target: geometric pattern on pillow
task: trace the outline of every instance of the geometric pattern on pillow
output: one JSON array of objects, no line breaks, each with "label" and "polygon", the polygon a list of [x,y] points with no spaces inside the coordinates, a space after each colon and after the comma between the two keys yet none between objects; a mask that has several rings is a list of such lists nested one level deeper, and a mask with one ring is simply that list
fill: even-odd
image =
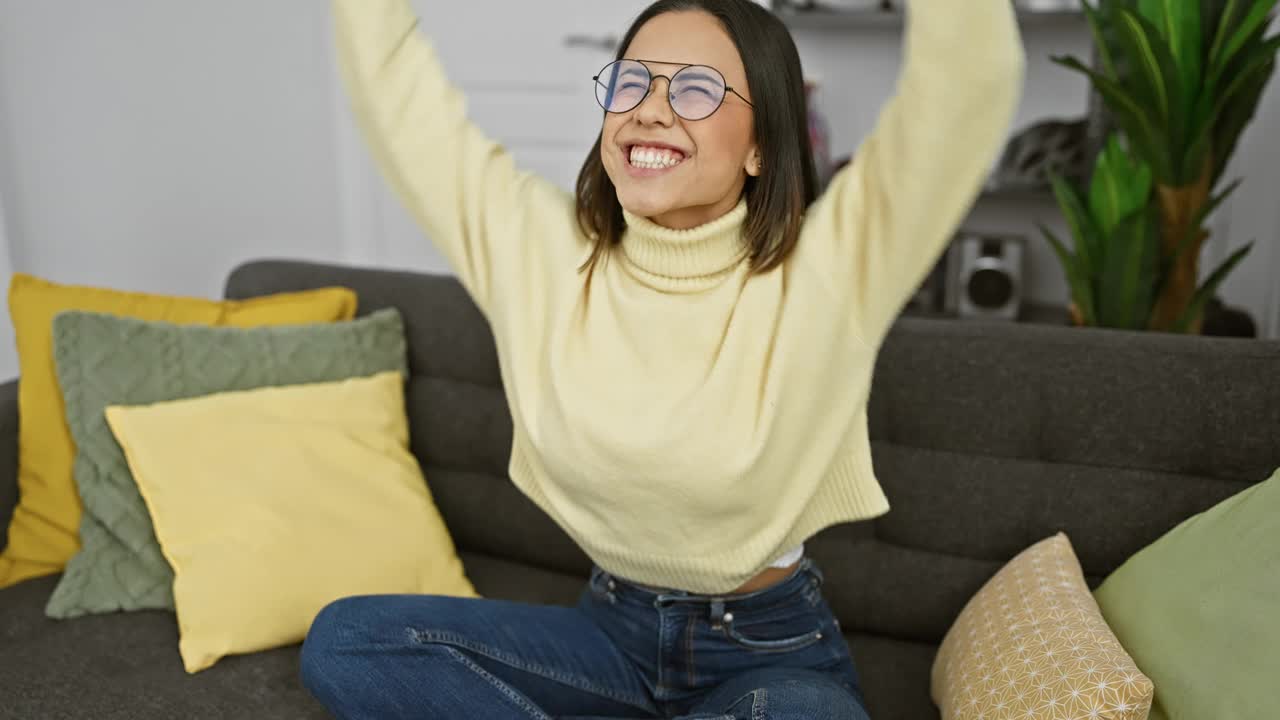
[{"label": "geometric pattern on pillow", "polygon": [[932,694],[944,720],[1061,719],[1144,720],[1151,708],[1154,686],[1127,654],[1103,618],[1085,580],[1077,558],[1066,535],[1060,533],[1025,550],[1003,567],[966,605],[944,639],[932,669]]}]

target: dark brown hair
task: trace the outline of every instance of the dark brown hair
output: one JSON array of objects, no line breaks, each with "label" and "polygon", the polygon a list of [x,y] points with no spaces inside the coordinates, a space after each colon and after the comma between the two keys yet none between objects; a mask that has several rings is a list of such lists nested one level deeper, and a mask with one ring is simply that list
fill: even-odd
[{"label": "dark brown hair", "polygon": [[[636,19],[621,42],[616,59],[621,59],[642,26],[655,17],[670,12],[703,11],[717,18],[735,44],[743,60],[753,100],[755,140],[760,149],[763,171],[759,177],[748,176],[744,189],[749,211],[744,231],[752,272],[764,273],[783,263],[797,244],[804,214],[817,195],[818,185],[807,124],[807,106],[800,57],[788,29],[774,14],[750,0],[657,0]],[[600,158],[603,137],[598,137],[577,179],[577,220],[583,232],[595,240],[594,250],[583,269],[592,270],[614,245],[620,243],[626,225],[615,188]]]}]

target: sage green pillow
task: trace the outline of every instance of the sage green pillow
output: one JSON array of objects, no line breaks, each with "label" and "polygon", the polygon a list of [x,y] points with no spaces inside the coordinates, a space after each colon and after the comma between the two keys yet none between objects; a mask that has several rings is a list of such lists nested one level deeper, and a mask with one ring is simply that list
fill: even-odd
[{"label": "sage green pillow", "polygon": [[1280,474],[1278,470],[1272,477],[1191,518],[1128,560],[1097,589],[1095,596],[1104,617],[1127,652],[1156,687],[1150,720],[1260,720],[1277,717],[1277,684],[1280,680],[1280,535]]},{"label": "sage green pillow", "polygon": [[[124,456],[103,415],[109,405],[140,405],[264,387],[330,382],[389,371],[407,372],[406,342],[400,313],[390,308],[350,322],[246,328],[179,325],[84,312],[61,313],[53,320],[54,356],[71,433],[77,448],[73,474],[84,507],[80,527],[81,550],[71,558],[45,609],[49,618],[68,618],[104,612],[173,608],[173,572],[160,550],[147,509]],[[224,520],[233,525],[239,518],[229,517]]]}]

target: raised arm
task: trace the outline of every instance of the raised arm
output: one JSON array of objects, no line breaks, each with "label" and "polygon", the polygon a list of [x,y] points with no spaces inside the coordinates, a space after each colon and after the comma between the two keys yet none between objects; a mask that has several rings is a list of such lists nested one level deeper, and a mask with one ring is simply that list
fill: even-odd
[{"label": "raised arm", "polygon": [[[439,249],[482,310],[489,315],[496,300],[495,289],[519,299],[519,288],[512,285],[523,281],[550,258],[534,257],[534,253],[551,253],[553,243],[571,244],[571,227],[561,216],[568,217],[572,197],[547,181],[517,169],[509,153],[468,121],[465,98],[448,80],[432,46],[418,29],[418,18],[407,0],[332,0],[340,71],[359,125],[378,167],[417,222]],[[537,246],[527,241],[526,226],[540,239]]]},{"label": "raised arm", "polygon": [[852,163],[837,174],[827,192],[810,208],[797,254],[802,265],[821,274],[836,302],[847,303],[854,330],[865,342],[878,344],[908,300],[932,269],[978,194],[992,164],[1004,145],[1021,93],[1025,62],[1015,15],[1010,0],[910,0],[905,60],[894,98],[885,107],[874,130],[857,151]]}]

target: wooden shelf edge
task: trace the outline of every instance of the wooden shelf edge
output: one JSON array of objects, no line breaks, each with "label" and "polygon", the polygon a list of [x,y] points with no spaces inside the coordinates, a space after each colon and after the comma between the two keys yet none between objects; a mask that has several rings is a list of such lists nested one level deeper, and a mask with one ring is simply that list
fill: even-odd
[{"label": "wooden shelf edge", "polygon": [[[783,7],[774,10],[787,26],[793,29],[817,29],[834,30],[860,28],[884,28],[904,26],[905,16],[903,12],[878,10],[864,11],[805,10]],[[1085,20],[1084,12],[1067,10],[1057,11],[1038,11],[1018,10],[1017,15],[1021,24],[1028,26],[1043,24],[1060,24],[1064,22],[1077,22],[1084,26]]]}]

